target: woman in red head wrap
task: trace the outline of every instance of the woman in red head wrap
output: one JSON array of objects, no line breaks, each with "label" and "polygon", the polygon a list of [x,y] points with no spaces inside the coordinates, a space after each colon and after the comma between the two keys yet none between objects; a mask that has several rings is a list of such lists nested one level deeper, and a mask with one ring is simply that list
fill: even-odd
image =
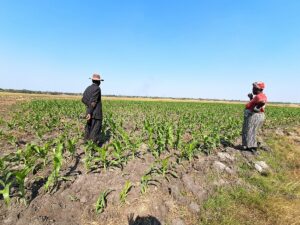
[{"label": "woman in red head wrap", "polygon": [[267,97],[266,96],[263,92],[265,85],[263,82],[254,82],[253,85],[252,93],[247,95],[250,99],[249,103],[246,104],[246,108],[244,114],[244,121],[242,135],[242,144],[244,149],[250,150],[255,153],[257,149],[258,145],[257,147],[256,135],[260,127],[262,126],[265,119],[264,110],[265,112],[265,106],[267,101]]}]

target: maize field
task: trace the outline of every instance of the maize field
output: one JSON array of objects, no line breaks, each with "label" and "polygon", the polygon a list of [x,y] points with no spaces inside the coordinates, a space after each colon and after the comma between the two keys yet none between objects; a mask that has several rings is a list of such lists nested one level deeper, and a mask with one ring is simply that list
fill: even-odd
[{"label": "maize field", "polygon": [[[104,114],[101,141],[102,147],[97,146],[91,142],[84,143],[83,137],[85,122],[85,106],[78,100],[35,100],[18,105],[11,113],[11,118],[8,120],[0,119],[0,141],[1,145],[0,160],[0,201],[4,202],[8,208],[13,200],[25,205],[30,203],[32,196],[32,183],[38,180],[44,193],[53,193],[59,189],[61,182],[71,182],[75,175],[62,169],[68,167],[78,155],[79,150],[83,152],[80,162],[83,166],[86,174],[93,173],[105,174],[108,170],[122,170],[131,161],[149,154],[155,159],[149,167],[140,178],[140,195],[144,195],[158,179],[168,180],[177,178],[177,167],[192,160],[200,155],[209,155],[222,146],[232,146],[241,135],[244,105],[240,104],[209,103],[167,102],[107,100],[103,100],[103,110]],[[300,108],[268,106],[266,112],[266,119],[263,129],[270,129],[292,125],[298,125],[300,120]],[[102,213],[107,204],[106,198],[112,190],[98,190],[100,194],[95,206],[96,212]],[[126,204],[126,198],[134,184],[128,179],[119,193],[118,193],[120,204]]]}]

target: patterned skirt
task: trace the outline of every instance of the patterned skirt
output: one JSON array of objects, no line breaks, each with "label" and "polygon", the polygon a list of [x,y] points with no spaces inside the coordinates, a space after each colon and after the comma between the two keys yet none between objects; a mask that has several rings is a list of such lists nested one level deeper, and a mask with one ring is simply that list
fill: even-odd
[{"label": "patterned skirt", "polygon": [[256,136],[258,131],[262,126],[264,122],[265,118],[265,114],[263,113],[254,113],[249,110],[246,109],[244,113],[244,120],[242,134],[242,145],[248,148],[256,148],[257,146]]}]

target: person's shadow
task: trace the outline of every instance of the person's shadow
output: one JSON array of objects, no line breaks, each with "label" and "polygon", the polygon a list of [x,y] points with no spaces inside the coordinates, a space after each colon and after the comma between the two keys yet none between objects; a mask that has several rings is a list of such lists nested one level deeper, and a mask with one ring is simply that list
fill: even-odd
[{"label": "person's shadow", "polygon": [[137,216],[134,220],[134,215],[133,213],[128,216],[128,225],[161,225],[160,221],[154,217],[149,215],[150,216],[142,217]]}]

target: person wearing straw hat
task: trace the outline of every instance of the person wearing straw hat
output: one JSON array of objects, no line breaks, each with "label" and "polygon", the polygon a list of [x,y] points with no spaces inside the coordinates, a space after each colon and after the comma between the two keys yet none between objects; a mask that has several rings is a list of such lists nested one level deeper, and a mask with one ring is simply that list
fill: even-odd
[{"label": "person wearing straw hat", "polygon": [[91,78],[90,79],[92,80],[92,84],[86,88],[86,89],[83,94],[82,101],[85,105],[87,109],[86,112],[86,118],[87,122],[85,128],[85,135],[84,137],[85,141],[91,140],[96,144],[100,144],[100,137],[101,133],[103,116],[102,113],[101,90],[100,87],[101,81],[104,81],[100,76],[99,74],[93,74]]},{"label": "person wearing straw hat", "polygon": [[257,150],[258,145],[256,140],[256,136],[258,131],[261,127],[262,126],[265,119],[265,107],[267,100],[267,98],[263,91],[265,89],[265,85],[264,82],[256,82],[252,84],[253,86],[252,93],[248,94],[248,96],[250,100],[246,105],[244,113],[244,120],[242,132],[242,145],[243,149],[253,151],[251,152],[255,154]]}]

